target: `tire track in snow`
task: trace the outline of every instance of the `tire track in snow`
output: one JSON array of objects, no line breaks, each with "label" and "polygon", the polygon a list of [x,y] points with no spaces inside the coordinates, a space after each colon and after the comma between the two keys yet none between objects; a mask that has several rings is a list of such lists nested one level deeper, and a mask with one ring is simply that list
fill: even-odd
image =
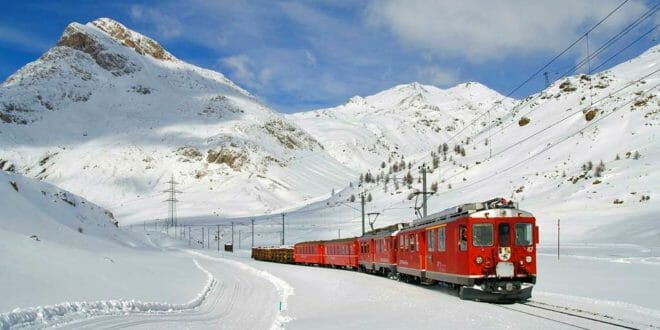
[{"label": "tire track in snow", "polygon": [[193,259],[195,266],[207,275],[207,283],[200,293],[192,300],[183,304],[174,304],[159,302],[144,302],[136,300],[105,300],[89,302],[65,302],[60,304],[21,309],[17,308],[11,312],[0,314],[0,329],[4,330],[21,327],[42,326],[49,326],[97,316],[116,315],[162,313],[171,313],[189,310],[199,307],[208,296],[216,282],[212,274],[200,265],[197,260]]},{"label": "tire track in snow", "polygon": [[285,281],[273,275],[266,271],[260,270],[241,262],[223,258],[212,257],[196,251],[186,250],[186,252],[205,259],[213,261],[226,263],[255,275],[268,281],[274,285],[280,298],[281,306],[281,311],[277,316],[271,328],[272,329],[282,329],[285,323],[289,322],[294,319],[281,313],[286,311],[288,306],[287,302],[289,297],[293,295],[295,292],[294,288]]}]

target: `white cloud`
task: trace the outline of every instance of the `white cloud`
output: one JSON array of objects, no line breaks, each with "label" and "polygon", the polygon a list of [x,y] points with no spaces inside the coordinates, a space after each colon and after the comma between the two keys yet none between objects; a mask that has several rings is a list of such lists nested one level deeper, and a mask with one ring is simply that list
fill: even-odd
[{"label": "white cloud", "polygon": [[[445,57],[467,57],[472,63],[504,58],[515,53],[528,54],[541,51],[555,51],[563,48],[606,15],[619,4],[621,0],[586,0],[578,1],[570,0],[536,1],[519,0],[501,1],[482,0],[464,1],[443,0],[437,1],[409,0],[407,1],[384,0],[371,2],[365,13],[365,19],[373,27],[380,27],[390,30],[404,45]],[[594,40],[600,39],[628,23],[646,8],[642,1],[630,1],[615,14],[595,33]]]},{"label": "white cloud", "polygon": [[246,55],[237,55],[235,56],[228,57],[220,60],[220,64],[221,64],[233,71],[234,77],[244,83],[247,83],[252,85],[256,84],[255,78],[255,74],[253,71],[253,65],[250,60]]},{"label": "white cloud", "polygon": [[178,37],[182,35],[182,24],[178,19],[166,14],[161,11],[136,5],[130,7],[129,13],[132,19],[139,22],[151,24],[155,27],[158,33],[158,37],[168,39]]},{"label": "white cloud", "polygon": [[54,45],[52,41],[46,41],[42,38],[15,28],[7,26],[0,26],[0,42],[9,44],[17,46],[25,50],[34,51],[38,51],[40,52],[45,50],[49,47]]},{"label": "white cloud", "polygon": [[318,65],[317,64],[317,60],[313,53],[312,52],[308,50],[305,50],[305,55],[307,63],[308,64],[312,66]]},{"label": "white cloud", "polygon": [[430,84],[441,87],[447,87],[452,86],[460,82],[458,74],[452,71],[442,68],[438,66],[425,66],[421,67],[416,67],[415,70],[417,76],[417,80],[421,82],[426,84]]},{"label": "white cloud", "polygon": [[272,81],[276,73],[274,69],[262,62],[253,60],[246,54],[242,54],[219,59],[219,64],[232,72],[232,77],[242,84],[246,86],[260,90],[262,89]]}]

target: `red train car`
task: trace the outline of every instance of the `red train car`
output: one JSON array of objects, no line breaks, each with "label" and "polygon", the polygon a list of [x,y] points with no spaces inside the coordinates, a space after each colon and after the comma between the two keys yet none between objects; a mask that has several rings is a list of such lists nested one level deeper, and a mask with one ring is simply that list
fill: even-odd
[{"label": "red train car", "polygon": [[399,232],[397,238],[399,244],[397,270],[402,278],[423,281],[436,281],[445,282],[460,287],[459,296],[464,299],[495,301],[502,300],[523,300],[531,297],[532,287],[536,280],[536,245],[538,241],[538,231],[533,214],[517,209],[516,205],[499,198],[480,203],[464,204],[424,218],[414,222],[412,226]]},{"label": "red train car", "polygon": [[389,226],[373,230],[367,233],[358,239],[360,245],[359,264],[360,270],[369,272],[378,273],[387,276],[396,273],[397,257],[396,234],[408,224],[400,223]]},{"label": "red train car", "polygon": [[339,239],[323,242],[324,249],[322,250],[325,252],[323,264],[332,267],[341,267],[349,269],[357,269],[358,265],[358,242],[357,238],[353,237],[354,238]]},{"label": "red train car", "polygon": [[294,245],[294,262],[298,264],[302,264],[313,265],[311,264],[324,265],[324,256],[325,254],[323,241],[313,241],[309,242],[304,242],[298,243]]}]

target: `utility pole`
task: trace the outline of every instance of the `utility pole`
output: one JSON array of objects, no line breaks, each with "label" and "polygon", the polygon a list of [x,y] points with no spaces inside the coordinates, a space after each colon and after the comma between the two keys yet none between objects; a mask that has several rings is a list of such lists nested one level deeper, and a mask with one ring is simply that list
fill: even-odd
[{"label": "utility pole", "polygon": [[[591,57],[589,47],[589,33],[587,33],[586,36],[587,59],[588,63],[588,75],[591,75],[591,62],[590,64]],[[589,87],[590,101],[590,105],[593,105],[593,96],[591,84],[591,79],[589,79]]]},{"label": "utility pole", "polygon": [[165,200],[165,202],[168,202],[168,230],[169,226],[173,226],[176,222],[176,204],[178,201],[176,197],[176,193],[182,193],[174,188],[179,183],[174,180],[174,176],[172,174],[170,181],[166,182],[170,185],[169,189],[162,191],[169,194],[168,199]]},{"label": "utility pole", "polygon": [[426,180],[426,164],[424,163],[421,168],[422,170],[422,180],[423,188],[422,192],[423,196],[423,217],[427,217],[427,199]]},{"label": "utility pole", "polygon": [[231,237],[232,235],[231,240],[232,248],[233,250],[234,240],[234,222],[231,222],[231,234],[232,232]]},{"label": "utility pole", "polygon": [[338,230],[338,239],[342,238],[341,237],[341,229],[339,225]]},{"label": "utility pole", "polygon": [[285,213],[282,213],[282,236],[281,245],[284,245],[285,244],[285,240],[284,238],[285,232],[284,221]]},{"label": "utility pole", "polygon": [[361,198],[361,208],[362,226],[362,235],[366,234],[365,233],[365,200],[364,191],[363,191],[360,196]]},{"label": "utility pole", "polygon": [[191,247],[191,228],[192,227],[188,226],[188,246]]},{"label": "utility pole", "polygon": [[242,231],[239,230],[239,250],[241,249],[242,235]]},{"label": "utility pole", "polygon": [[544,72],[545,82],[545,88],[549,87],[550,83],[549,82],[548,72],[546,71]]},{"label": "utility pole", "polygon": [[217,243],[217,250],[219,253],[220,249],[220,235],[219,233],[220,225],[217,225],[217,231],[216,235]]},{"label": "utility pole", "polygon": [[557,258],[559,261],[560,257],[560,218],[558,218],[557,225]]},{"label": "utility pole", "polygon": [[251,238],[252,236],[251,241],[251,247],[254,248],[254,219],[251,219]]},{"label": "utility pole", "polygon": [[[493,158],[492,157],[492,140],[491,129],[492,125],[491,116],[491,112],[489,109],[488,113],[489,117],[488,122],[489,122],[488,127],[488,132],[489,136],[488,140],[489,152],[489,159]],[[547,71],[546,73],[546,83],[547,81]]]},{"label": "utility pole", "polygon": [[202,248],[204,248],[204,240],[205,242],[204,237],[204,227],[201,227],[202,237]]}]

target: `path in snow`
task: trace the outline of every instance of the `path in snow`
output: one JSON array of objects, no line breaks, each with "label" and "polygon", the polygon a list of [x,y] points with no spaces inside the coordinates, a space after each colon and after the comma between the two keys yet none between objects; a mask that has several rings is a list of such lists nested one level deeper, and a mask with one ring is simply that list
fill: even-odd
[{"label": "path in snow", "polygon": [[288,319],[278,314],[279,304],[283,296],[282,292],[290,294],[291,290],[287,289],[288,285],[280,280],[245,265],[239,263],[206,256],[200,253],[193,252],[200,265],[209,272],[215,281],[206,298],[199,307],[193,309],[180,311],[171,311],[163,313],[145,313],[121,315],[110,315],[94,317],[65,324],[62,328],[89,329],[118,329],[122,328],[177,329],[207,329],[211,328],[234,329],[262,329],[279,328]]}]

